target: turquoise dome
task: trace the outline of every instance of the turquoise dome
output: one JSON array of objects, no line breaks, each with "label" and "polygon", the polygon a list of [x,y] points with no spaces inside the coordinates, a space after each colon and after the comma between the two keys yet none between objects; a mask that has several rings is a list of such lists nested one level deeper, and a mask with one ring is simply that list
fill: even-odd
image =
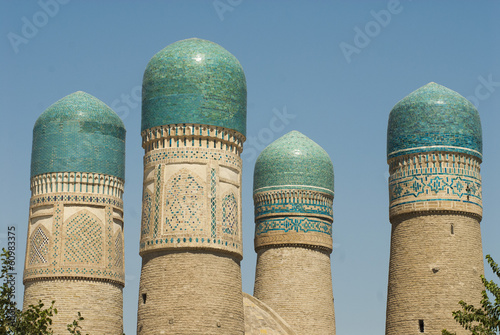
[{"label": "turquoise dome", "polygon": [[306,136],[297,131],[291,131],[273,142],[263,150],[257,159],[254,172],[254,193],[271,190],[280,189],[309,189],[324,192],[333,195],[334,191],[334,175],[332,162],[329,156],[325,150]]},{"label": "turquoise dome", "polygon": [[474,105],[458,93],[438,84],[432,82],[413,92],[396,104],[390,113],[387,136],[387,157],[390,158],[411,153],[435,151],[460,152],[469,154],[482,159],[482,132],[479,114]]},{"label": "turquoise dome", "polygon": [[192,38],[171,44],[159,52],[150,60],[145,71],[143,80],[142,117],[142,131],[153,127],[171,124],[194,123],[219,126],[235,130],[246,136],[246,115],[247,93],[245,76],[241,65],[233,55],[216,43],[196,38]]},{"label": "turquoise dome", "polygon": [[31,177],[46,173],[63,172],[80,172],[97,173],[111,175],[124,180],[125,154],[125,128],[122,121],[115,112],[100,100],[84,92],[78,91],[63,98],[52,105],[40,115],[34,126],[31,167]]}]

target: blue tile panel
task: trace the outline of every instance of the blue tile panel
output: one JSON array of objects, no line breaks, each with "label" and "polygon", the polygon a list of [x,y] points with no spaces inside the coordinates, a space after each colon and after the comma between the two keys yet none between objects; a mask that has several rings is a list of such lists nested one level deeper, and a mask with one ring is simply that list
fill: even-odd
[{"label": "blue tile panel", "polygon": [[65,97],[53,104],[39,117],[34,126],[31,167],[31,177],[45,173],[64,172],[77,172],[100,173],[114,176],[124,180],[125,168],[125,130],[123,122],[107,105],[89,94],[79,91]]},{"label": "blue tile panel", "polygon": [[159,52],[150,60],[145,71],[143,80],[142,123],[142,131],[153,127],[174,124],[191,123],[218,126],[236,130],[242,134],[246,135],[246,113],[247,93],[245,76],[241,65],[233,55],[216,43],[196,38],[192,38],[171,44]]},{"label": "blue tile panel", "polygon": [[284,189],[294,189],[313,190],[327,193],[333,195],[334,189],[334,175],[332,162],[326,151],[308,137],[297,131],[292,131],[279,138],[264,149],[257,159],[254,172],[254,193],[271,190]]},{"label": "blue tile panel", "polygon": [[306,233],[313,232],[325,234],[332,237],[332,223],[330,222],[309,217],[281,217],[277,218],[271,218],[257,221],[256,224],[255,237],[272,232],[278,232],[289,233],[287,232]]},{"label": "blue tile panel", "polygon": [[304,215],[333,217],[333,211],[332,206],[321,201],[309,200],[306,202],[300,202],[296,200],[288,198],[278,198],[277,196],[276,200],[270,201],[260,201],[255,203],[255,217],[259,218],[266,215],[280,215],[293,214],[297,215],[299,214]]},{"label": "blue tile panel", "polygon": [[[465,176],[462,174],[435,174],[431,175],[421,174],[394,179],[389,182],[389,190],[391,204],[398,199],[398,203],[391,205],[391,208],[403,204],[428,201],[458,201],[462,202],[473,203],[481,207],[482,193],[481,181],[477,178]],[[419,195],[425,195],[426,199],[419,199]],[[429,197],[434,195],[435,196],[439,195],[439,198]]]},{"label": "blue tile panel", "polygon": [[426,152],[440,150],[452,152],[466,153],[482,159],[482,132],[479,114],[473,104],[456,92],[432,82],[415,91],[397,103],[390,113],[387,136],[387,159],[397,156],[420,152]]}]

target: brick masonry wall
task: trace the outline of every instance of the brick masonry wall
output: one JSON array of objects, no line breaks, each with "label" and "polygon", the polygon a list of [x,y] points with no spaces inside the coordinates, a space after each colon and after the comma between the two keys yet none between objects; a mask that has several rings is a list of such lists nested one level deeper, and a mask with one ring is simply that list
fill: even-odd
[{"label": "brick masonry wall", "polygon": [[333,299],[331,269],[329,252],[320,251],[301,247],[281,247],[279,248],[263,248],[258,251],[254,296],[268,305],[284,319],[300,335],[318,334],[326,335],[335,333],[334,306]]},{"label": "brick masonry wall", "polygon": [[470,334],[458,325],[450,313],[461,308],[457,302],[461,300],[478,305],[481,297],[482,285],[480,275],[484,272],[479,220],[463,215],[435,215],[422,215],[393,223],[392,234],[387,309],[386,335],[421,334],[418,320],[424,320],[424,334],[439,334],[445,328],[460,335]]},{"label": "brick masonry wall", "polygon": [[243,300],[241,282],[241,271],[239,261],[232,257],[206,251],[161,251],[144,255],[143,260],[139,292],[138,325],[137,334],[143,335],[172,334],[204,334],[231,335],[244,334]]},{"label": "brick masonry wall", "polygon": [[31,304],[37,304],[38,300],[42,300],[45,306],[50,306],[51,301],[55,300],[55,307],[58,311],[57,315],[53,317],[53,323],[52,328],[55,334],[68,334],[67,325],[73,322],[77,317],[80,311],[85,320],[79,323],[83,327],[82,334],[87,334],[99,335],[103,334],[110,335],[121,335],[123,332],[123,301],[122,286],[111,283],[99,281],[83,280],[69,280],[53,279],[51,280],[40,280],[26,283],[24,295],[24,304],[25,308]]}]

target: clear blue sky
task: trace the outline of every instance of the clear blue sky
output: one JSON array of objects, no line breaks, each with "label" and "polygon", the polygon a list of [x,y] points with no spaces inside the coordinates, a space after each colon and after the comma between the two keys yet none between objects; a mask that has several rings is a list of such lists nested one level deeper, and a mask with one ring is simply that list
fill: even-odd
[{"label": "clear blue sky", "polygon": [[[47,15],[38,1],[0,0],[0,102],[1,109],[0,140],[0,246],[5,245],[7,226],[17,226],[18,292],[23,293],[22,277],[29,203],[29,176],[32,128],[38,116],[55,101],[77,90],[86,91],[113,107],[123,119],[127,129],[125,213],[126,285],[124,292],[124,320],[126,334],[135,334],[141,258],[138,254],[142,185],[142,155],[140,132],[140,87],[144,70],[151,57],[170,43],[192,37],[207,39],[220,44],[239,59],[246,73],[248,90],[248,122],[244,156],[243,195],[244,257],[242,265],[244,291],[252,294],[256,258],[253,248],[253,215],[252,184],[255,155],[274,139],[294,129],[304,133],[323,147],[333,160],[335,174],[333,280],[338,335],[384,334],[390,238],[386,153],[386,131],[389,112],[398,101],[417,88],[432,81],[448,87],[475,101],[482,119],[484,148],[483,179],[484,215],[482,224],[483,250],[500,260],[499,237],[500,197],[495,190],[500,188],[500,112],[500,1],[383,1],[252,1],[248,0],[186,1],[65,1]],[[289,116],[278,121],[273,118],[286,112]],[[37,23],[36,30],[29,30],[28,25]]]}]

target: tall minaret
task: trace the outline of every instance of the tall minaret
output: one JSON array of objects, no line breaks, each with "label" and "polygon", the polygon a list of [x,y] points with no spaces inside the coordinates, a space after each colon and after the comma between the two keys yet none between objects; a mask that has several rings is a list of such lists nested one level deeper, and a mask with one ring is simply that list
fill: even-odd
[{"label": "tall minaret", "polygon": [[242,67],[235,57],[219,45],[208,41],[194,38],[173,43],[155,55],[148,63],[143,80],[142,129],[142,145],[145,150],[144,167],[143,209],[140,248],[142,267],[139,292],[138,323],[138,334],[220,334],[235,335],[244,333],[244,318],[240,262],[242,258],[241,176],[242,162],[240,156],[246,132],[246,81]]},{"label": "tall minaret", "polygon": [[123,334],[124,245],[123,240],[123,207],[122,198],[124,183],[125,129],[122,121],[111,109],[98,99],[84,92],[76,92],[54,103],[37,120],[33,130],[33,142],[31,166],[31,195],[27,246],[24,276],[24,308],[41,300],[48,306],[54,300],[58,313],[53,319],[54,334],[66,334],[66,326],[76,318],[79,311],[85,319],[82,323],[84,333],[99,334]]},{"label": "tall minaret", "polygon": [[327,153],[317,144],[300,132],[292,131],[273,142],[258,156],[254,173],[254,197],[256,226],[255,237],[255,249],[258,254],[254,295],[273,309],[300,335],[317,334],[328,335],[335,334],[335,324],[330,255],[332,251],[332,236],[334,181],[333,165]]},{"label": "tall minaret", "polygon": [[458,302],[463,300],[469,303],[479,304],[482,288],[480,277],[483,272],[483,263],[480,227],[482,211],[480,165],[482,158],[482,135],[479,114],[473,105],[458,93],[435,83],[430,83],[415,91],[397,103],[390,113],[387,140],[387,156],[390,173],[389,183],[390,203],[389,215],[392,226],[386,326],[386,335],[415,334],[440,334],[443,328],[465,335],[469,333],[460,327],[452,317],[451,312],[460,309]]}]

